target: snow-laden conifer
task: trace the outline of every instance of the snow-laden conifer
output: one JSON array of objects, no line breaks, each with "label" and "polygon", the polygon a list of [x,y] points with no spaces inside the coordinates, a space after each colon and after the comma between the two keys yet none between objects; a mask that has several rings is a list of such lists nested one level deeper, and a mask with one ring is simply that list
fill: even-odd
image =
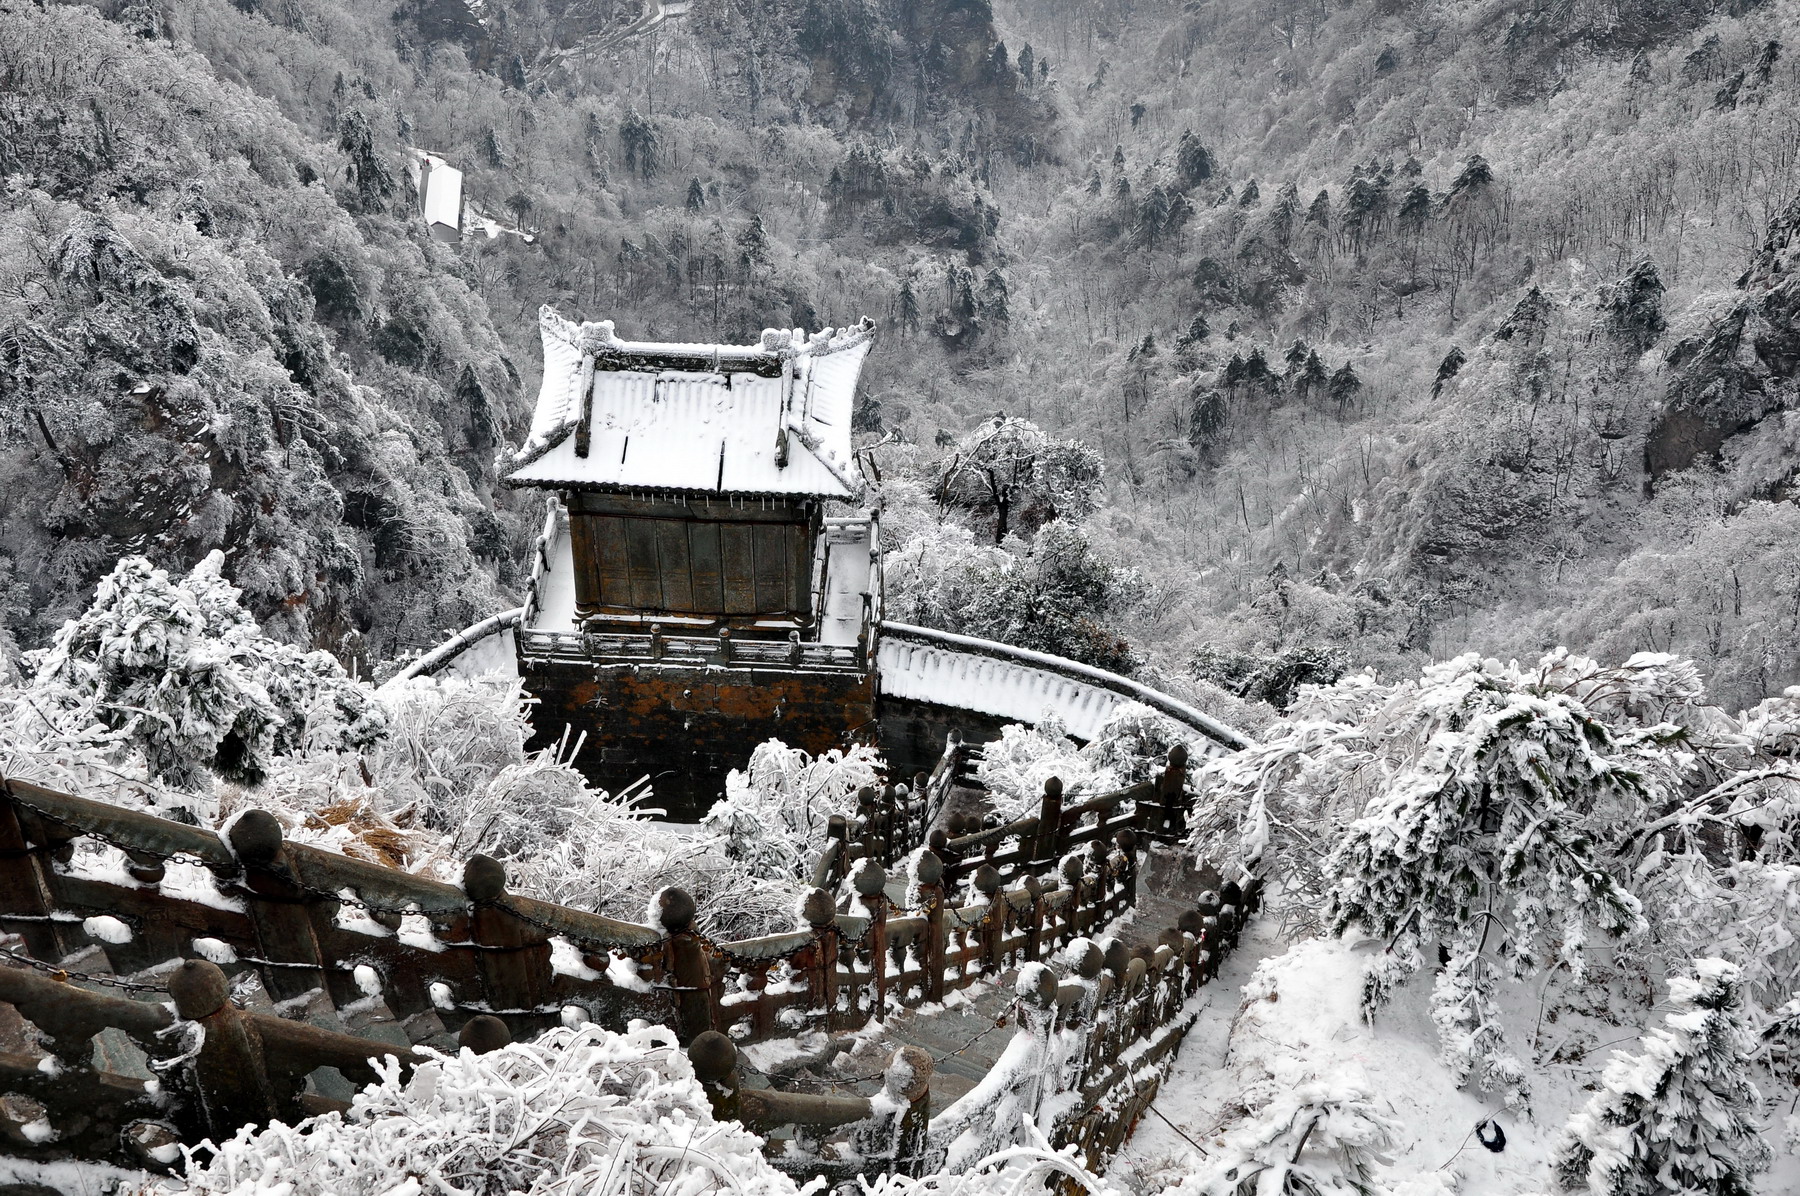
[{"label": "snow-laden conifer", "polygon": [[1709,1196],[1751,1196],[1754,1176],[1767,1167],[1772,1156],[1753,1119],[1760,1098],[1746,1071],[1754,1040],[1744,1021],[1739,967],[1717,957],[1694,961],[1693,974],[1669,980],[1672,1009],[1664,1018],[1665,1028],[1652,1028],[1641,1038],[1642,1052],[1617,1056],[1605,1070],[1600,1091],[1571,1120],[1555,1166],[1566,1187],[1599,1196],[1659,1196],[1670,1192],[1705,1193]]}]

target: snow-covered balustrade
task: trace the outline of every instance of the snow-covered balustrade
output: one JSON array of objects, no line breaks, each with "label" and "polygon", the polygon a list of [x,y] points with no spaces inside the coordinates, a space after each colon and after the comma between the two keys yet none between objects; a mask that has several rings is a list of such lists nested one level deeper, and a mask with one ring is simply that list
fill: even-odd
[{"label": "snow-covered balustrade", "polygon": [[[175,1143],[230,1138],[243,1123],[299,1118],[349,1104],[309,1090],[306,1077],[326,1067],[358,1086],[377,1079],[373,1059],[392,1058],[405,1070],[422,1058],[412,1045],[376,1041],[252,1009],[239,1009],[224,971],[207,960],[189,960],[170,970],[165,988],[170,1001],[156,1003],[79,986],[90,979],[51,968],[0,967],[0,999],[36,1027],[52,1052],[37,1059],[0,1054],[0,1079],[9,1093],[7,1116],[29,1111],[44,1130],[13,1135],[46,1158],[73,1158],[162,1172],[180,1157]],[[480,1051],[511,1041],[503,1024],[486,1017],[466,1026],[460,1042]],[[142,1064],[166,1074],[185,1069],[192,1082],[166,1089]],[[108,1066],[94,1066],[96,1033],[110,1034],[99,1053]],[[133,1068],[125,1043],[140,1062]]]},{"label": "snow-covered balustrade", "polygon": [[787,640],[761,640],[730,636],[728,632],[710,636],[667,635],[654,624],[646,634],[548,631],[534,628],[516,632],[520,657],[529,662],[585,663],[703,668],[707,667],[736,668],[778,667],[785,671],[861,672],[866,669],[865,654],[858,646],[800,640],[796,634]]},{"label": "snow-covered balustrade", "polygon": [[988,1075],[930,1123],[927,1166],[959,1170],[992,1152],[1017,1144],[1024,1124],[1034,1125],[1057,1147],[1075,1147],[1086,1167],[1098,1172],[1123,1143],[1153,1099],[1181,1041],[1202,1006],[1196,995],[1236,944],[1242,921],[1259,903],[1256,891],[1238,892],[1234,885],[1229,893],[1238,905],[1222,905],[1216,893],[1161,933],[1158,946],[1133,952],[1115,939],[1082,935],[1049,961],[1020,967],[1015,982],[1017,1019],[1013,1037]]},{"label": "snow-covered balustrade", "polygon": [[916,774],[911,785],[886,784],[879,792],[870,786],[859,790],[857,812],[853,819],[835,815],[828,820],[826,841],[815,863],[812,884],[833,889],[850,877],[854,861],[867,858],[889,868],[926,843],[927,832],[943,809],[953,787],[968,780],[969,750],[953,730],[947,738],[946,748],[931,774]]},{"label": "snow-covered balustrade", "polygon": [[[1183,843],[1187,835],[1186,746],[1172,745],[1163,769],[1152,780],[1071,802],[1058,778],[1047,779],[1038,813],[1003,825],[982,826],[977,816],[952,816],[933,829],[925,842],[945,865],[948,886],[957,891],[983,868],[991,869],[1004,885],[1053,874],[1073,852],[1107,853],[1117,844],[1130,853],[1142,842]],[[852,859],[872,858],[888,864],[920,845],[906,832],[935,821],[949,786],[967,775],[967,757],[978,749],[951,735],[943,758],[930,778],[917,778],[912,790],[925,796],[895,804],[869,794],[855,823],[833,818],[814,876],[814,884],[833,883],[849,875]],[[1122,897],[1124,907],[1135,902],[1135,894]]]},{"label": "snow-covered balustrade", "polygon": [[[842,1032],[1050,958],[1081,936],[1095,936],[1132,905],[1137,889],[1137,832],[1113,829],[1112,814],[1155,810],[1154,785],[1121,792],[1111,806],[1075,805],[1054,820],[1056,839],[1019,834],[1052,868],[1019,868],[1015,884],[981,853],[982,836],[958,836],[949,866],[928,848],[914,854],[905,906],[889,897],[887,868],[865,854],[842,884],[812,890],[793,931],[746,940],[715,940],[697,926],[694,900],[677,888],[660,894],[649,926],[510,894],[503,865],[481,854],[467,859],[460,884],[449,884],[285,840],[279,822],[259,810],[244,811],[217,832],[11,780],[0,803],[0,927],[23,942],[19,962],[173,998],[183,1020],[200,1021],[230,1005],[183,998],[178,977],[200,959],[254,1012],[280,1013],[354,1032],[353,1046],[313,1037],[295,1045],[283,1026],[248,1031],[226,1017],[191,1067],[221,1058],[219,1078],[200,1083],[200,1120],[173,1126],[163,1146],[202,1125],[214,1137],[234,1131],[233,1118],[287,1117],[331,1094],[299,1086],[292,1076],[359,1066],[357,1051],[406,1055],[414,1043],[453,1047],[458,1038],[526,1037],[574,1016],[618,1028],[637,1018],[674,1027],[685,1042],[710,1030],[744,1043],[815,1030]],[[132,1034],[129,1009],[47,1029],[61,1068],[89,1060],[85,1039],[110,1026]],[[1231,925],[1191,926],[1201,945]],[[75,858],[75,840],[85,837],[103,846]]]},{"label": "snow-covered balustrade", "polygon": [[1196,749],[1212,754],[1243,749],[1250,742],[1237,731],[1181,701],[1128,678],[1075,661],[991,641],[886,620],[880,625],[876,668],[882,695],[973,711],[1013,721],[1034,724],[1053,713],[1074,738],[1091,741],[1114,711],[1127,702],[1143,703],[1194,732]]}]

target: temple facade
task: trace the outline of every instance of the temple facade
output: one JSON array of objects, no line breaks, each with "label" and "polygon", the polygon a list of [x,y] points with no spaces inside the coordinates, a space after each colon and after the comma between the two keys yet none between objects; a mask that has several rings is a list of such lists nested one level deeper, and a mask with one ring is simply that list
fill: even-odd
[{"label": "temple facade", "polygon": [[862,365],[873,344],[873,324],[816,333],[768,329],[754,345],[633,342],[618,339],[610,322],[576,323],[547,308],[540,313],[545,375],[528,438],[503,473],[508,486],[545,490],[551,498],[524,613],[515,637],[520,675],[539,703],[534,719],[539,745],[584,738],[577,762],[597,785],[619,792],[646,775],[668,816],[688,821],[702,815],[756,744],[773,736],[814,753],[874,734],[874,630],[881,616],[877,520],[860,506],[865,488],[851,442],[851,416]]}]

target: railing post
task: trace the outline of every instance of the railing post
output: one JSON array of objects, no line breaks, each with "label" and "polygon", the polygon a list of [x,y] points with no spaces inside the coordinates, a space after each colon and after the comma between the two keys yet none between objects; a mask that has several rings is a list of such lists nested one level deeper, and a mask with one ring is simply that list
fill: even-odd
[{"label": "railing post", "polygon": [[688,1046],[687,1053],[696,1075],[707,1095],[716,1121],[741,1120],[741,1085],[738,1068],[739,1053],[729,1037],[716,1031],[709,1030],[698,1034]]},{"label": "railing post", "polygon": [[506,873],[502,863],[479,852],[465,862],[461,887],[471,903],[470,920],[471,939],[482,948],[477,955],[490,1012],[516,1011],[535,1012],[545,1004],[552,979],[548,936],[529,927],[500,903],[506,896]]},{"label": "railing post", "polygon": [[870,920],[863,944],[868,957],[870,973],[871,1016],[880,1018],[886,1009],[888,952],[887,945],[887,927],[888,901],[885,891],[887,877],[885,869],[874,860],[864,859],[852,875],[852,883]]},{"label": "railing post", "polygon": [[1127,826],[1115,833],[1114,840],[1118,849],[1112,860],[1122,892],[1126,908],[1135,908],[1138,901],[1138,875],[1136,850],[1140,836]]},{"label": "railing post", "polygon": [[1033,854],[1033,866],[1040,869],[1054,867],[1061,855],[1062,831],[1063,785],[1058,777],[1050,777],[1045,782],[1040,808],[1036,842]]},{"label": "railing post", "polygon": [[323,962],[303,889],[288,858],[280,823],[267,811],[251,809],[237,818],[226,835],[240,862],[245,866],[242,885],[248,894],[247,907],[262,957],[279,963],[312,965],[307,967],[272,967],[264,970],[264,979],[270,995],[278,1000],[299,996],[314,988],[325,989]]},{"label": "railing post", "polygon": [[668,934],[665,969],[675,985],[676,1029],[681,1041],[690,1043],[699,1035],[716,1027],[711,970],[706,943],[693,929],[697,909],[692,897],[679,888],[666,888],[657,897],[659,921]]},{"label": "railing post", "polygon": [[926,1002],[942,1002],[945,994],[945,961],[946,947],[944,871],[942,862],[930,850],[921,852],[915,865],[915,878],[923,913],[927,923],[918,952],[923,977]]},{"label": "railing post", "polygon": [[1093,878],[1094,888],[1088,923],[1083,929],[1084,934],[1098,929],[1107,919],[1107,915],[1112,899],[1108,848],[1103,840],[1095,839],[1088,844],[1086,871]]},{"label": "railing post", "polygon": [[930,1085],[933,1069],[932,1057],[920,1048],[908,1045],[896,1051],[885,1073],[883,1084],[884,1101],[872,1102],[875,1116],[857,1133],[855,1145],[866,1160],[886,1162],[885,1172],[917,1177],[922,1172],[927,1151],[929,1123]]},{"label": "railing post", "polygon": [[28,843],[9,786],[4,787],[5,802],[0,802],[0,852],[16,857],[13,866],[0,868],[0,912],[22,914],[32,919],[17,931],[24,939],[32,957],[55,963],[75,949],[74,924],[54,922],[49,918],[56,907],[38,852],[31,849],[50,845]]},{"label": "railing post", "polygon": [[1001,954],[1009,905],[1002,892],[1002,878],[998,870],[989,864],[983,864],[975,873],[973,879],[974,887],[987,901],[987,908],[979,927],[983,973],[990,979],[998,977],[1002,970]]},{"label": "railing post", "polygon": [[1185,744],[1178,742],[1169,747],[1166,766],[1157,777],[1157,794],[1161,812],[1161,825],[1145,829],[1165,841],[1179,842],[1186,838],[1187,804],[1185,794],[1185,783],[1189,753]]},{"label": "railing post", "polygon": [[1090,888],[1082,859],[1077,855],[1070,855],[1061,862],[1060,873],[1064,884],[1070,891],[1070,898],[1064,906],[1064,923],[1062,937],[1064,943],[1083,934],[1084,912],[1084,899]]},{"label": "railing post", "polygon": [[815,935],[811,945],[808,975],[809,998],[814,1009],[823,1014],[822,1028],[831,1031],[837,1018],[837,976],[839,937],[833,900],[830,893],[821,888],[813,888],[803,901],[802,916]]},{"label": "railing post", "polygon": [[170,976],[168,987],[179,1017],[199,1025],[203,1038],[191,1065],[209,1131],[216,1141],[227,1141],[245,1123],[261,1125],[277,1118],[280,1112],[266,1069],[261,1044],[252,1028],[230,1001],[227,978],[217,966],[205,960],[187,960]]},{"label": "railing post", "polygon": [[1022,957],[1027,961],[1037,961],[1043,956],[1042,943],[1049,910],[1044,898],[1045,889],[1042,883],[1034,873],[1027,873],[1022,882],[1030,900],[1026,933]]}]

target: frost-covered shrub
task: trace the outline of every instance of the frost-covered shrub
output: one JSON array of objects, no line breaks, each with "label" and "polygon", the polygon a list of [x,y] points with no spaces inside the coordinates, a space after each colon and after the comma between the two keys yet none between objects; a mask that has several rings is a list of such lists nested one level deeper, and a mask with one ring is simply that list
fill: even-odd
[{"label": "frost-covered shrub", "polygon": [[1065,793],[1080,794],[1096,792],[1096,769],[1092,760],[1069,736],[1055,715],[1048,715],[1035,725],[1009,724],[1002,728],[999,738],[982,745],[982,757],[976,768],[976,777],[987,789],[993,813],[1004,823],[1037,813],[1047,779],[1055,777],[1062,781]]},{"label": "frost-covered shrub", "polygon": [[47,649],[27,654],[29,701],[59,739],[86,739],[120,757],[140,761],[152,777],[181,787],[201,787],[208,771],[226,779],[254,784],[266,777],[277,756],[303,752],[353,753],[373,746],[385,733],[386,713],[369,688],[349,678],[330,656],[270,640],[238,602],[239,592],[221,577],[222,554],[214,551],[185,578],[174,579],[141,557],[126,557],[101,581],[90,609],[64,625]]},{"label": "frost-covered shrub", "polygon": [[246,1127],[203,1162],[189,1152],[185,1188],[153,1186],[143,1196],[182,1190],[196,1196],[331,1196],[353,1192],[379,1194],[515,1193],[524,1196],[603,1190],[629,1196],[733,1190],[752,1196],[791,1196],[797,1185],[763,1159],[758,1138],[736,1123],[715,1123],[704,1091],[670,1031],[656,1026],[617,1034],[589,1024],[578,1029],[555,1028],[531,1043],[515,1043],[490,1053],[435,1057],[402,1080],[396,1062],[377,1062],[382,1078],[356,1095],[347,1114],[327,1113],[298,1126]]},{"label": "frost-covered shrub", "polygon": [[[248,1126],[213,1150],[187,1150],[184,1180],[142,1186],[133,1196],[338,1196],[353,1193],[387,1196],[549,1196],[604,1192],[612,1196],[688,1196],[727,1191],[747,1196],[798,1196],[805,1188],[766,1161],[759,1138],[737,1122],[718,1122],[685,1054],[663,1027],[635,1027],[622,1035],[591,1025],[550,1030],[531,1043],[515,1043],[487,1054],[435,1055],[403,1079],[395,1062],[377,1060],[380,1079],[354,1096],[349,1112],[319,1115],[299,1125]],[[955,1174],[859,1177],[855,1187],[866,1196],[992,1196],[1041,1190],[1050,1179],[1064,1179],[1093,1196],[1116,1196],[1119,1191],[1034,1135],[1034,1141],[977,1160]]]},{"label": "frost-covered shrub", "polygon": [[834,814],[849,817],[856,812],[858,789],[878,785],[879,754],[872,747],[856,744],[847,750],[831,749],[816,756],[772,738],[755,748],[744,770],[732,770],[726,779],[726,794],[704,817],[702,827],[717,838],[726,857],[744,866],[752,875],[770,879],[805,876],[824,842],[829,820]]},{"label": "frost-covered shrub", "polygon": [[[723,849],[716,838],[649,817],[654,798],[634,793],[615,795],[592,789],[573,762],[580,744],[570,743],[529,751],[528,702],[518,682],[440,677],[389,684],[380,693],[394,714],[391,740],[368,763],[386,808],[422,832],[424,842],[407,865],[455,883],[468,855],[482,851],[506,863],[510,888],[531,896],[636,922],[653,896],[665,887],[680,886],[696,897],[700,927],[716,937],[734,938],[788,928],[801,887],[796,874],[757,875]],[[345,782],[340,771],[321,778],[334,792]],[[320,796],[302,800],[316,806]]]},{"label": "frost-covered shrub", "polygon": [[1178,742],[1191,744],[1192,736],[1172,720],[1139,703],[1127,702],[1115,708],[1087,745],[1077,745],[1059,719],[1049,714],[1035,725],[1008,724],[997,740],[983,745],[983,757],[976,767],[977,778],[988,788],[992,811],[1004,822],[1038,813],[1046,780],[1053,776],[1062,781],[1066,801],[1113,791],[1159,776],[1166,766],[1169,748]]},{"label": "frost-covered shrub", "polygon": [[1620,1055],[1607,1065],[1599,1092],[1571,1119],[1555,1164],[1564,1186],[1600,1196],[1659,1196],[1670,1191],[1702,1192],[1719,1196],[1751,1196],[1755,1175],[1768,1167],[1772,1153],[1756,1128],[1760,1098],[1746,1071],[1754,1040],[1744,1021],[1739,968],[1719,958],[1695,960],[1692,976],[1678,976],[1668,982],[1672,1011],[1664,1016],[1665,1028],[1651,1028],[1641,1040],[1642,1053]]}]

